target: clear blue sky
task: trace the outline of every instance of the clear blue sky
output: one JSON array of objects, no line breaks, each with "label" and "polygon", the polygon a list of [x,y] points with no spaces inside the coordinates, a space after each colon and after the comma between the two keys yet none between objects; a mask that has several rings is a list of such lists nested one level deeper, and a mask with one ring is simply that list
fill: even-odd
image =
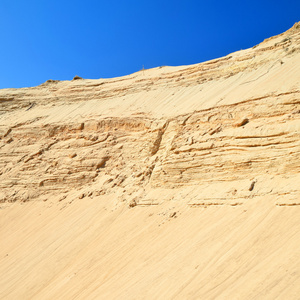
[{"label": "clear blue sky", "polygon": [[184,0],[123,0],[71,0],[0,0],[0,88],[34,86],[42,83],[49,79],[70,80],[76,75],[90,79],[106,78],[130,74],[144,67],[149,68],[165,65],[179,65],[192,64],[219,57],[234,51],[251,47],[269,37],[280,33],[291,27],[295,22],[300,21],[300,1],[254,0],[250,1]]}]

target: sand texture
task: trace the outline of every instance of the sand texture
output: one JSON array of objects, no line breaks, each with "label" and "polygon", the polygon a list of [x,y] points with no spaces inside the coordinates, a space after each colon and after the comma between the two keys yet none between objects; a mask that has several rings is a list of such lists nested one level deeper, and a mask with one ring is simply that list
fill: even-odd
[{"label": "sand texture", "polygon": [[300,23],[296,23],[289,31],[268,39],[253,48],[236,52],[221,58],[190,66],[156,68],[113,79],[58,81],[50,80],[36,87],[0,90],[0,299],[300,299],[300,50]]}]

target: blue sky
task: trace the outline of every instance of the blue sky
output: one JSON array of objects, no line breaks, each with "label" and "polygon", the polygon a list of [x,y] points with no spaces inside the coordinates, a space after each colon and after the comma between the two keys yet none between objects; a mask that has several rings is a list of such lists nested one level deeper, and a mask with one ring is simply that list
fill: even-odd
[{"label": "blue sky", "polygon": [[177,1],[151,0],[147,1],[139,0],[115,1],[87,0],[83,1],[73,0],[0,0],[0,88],[36,86],[49,79],[70,80],[76,75],[91,79],[115,77],[129,74],[144,68],[150,68],[165,65],[180,65],[193,64],[226,55],[231,52],[251,47],[265,39],[289,29],[295,22],[300,21],[300,1],[255,0],[249,1],[185,0]]}]

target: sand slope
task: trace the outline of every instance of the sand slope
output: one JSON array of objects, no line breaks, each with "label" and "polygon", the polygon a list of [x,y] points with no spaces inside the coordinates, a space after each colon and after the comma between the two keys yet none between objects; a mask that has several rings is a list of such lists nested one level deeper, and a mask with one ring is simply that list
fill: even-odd
[{"label": "sand slope", "polygon": [[[172,202],[157,206],[113,209],[108,199],[101,201],[94,200],[78,201],[66,206],[62,203],[39,203],[15,204],[1,213],[1,240],[5,241],[1,250],[1,299],[200,299],[251,299],[255,298],[272,299],[297,299],[299,295],[299,270],[300,266],[299,247],[299,209],[294,207],[276,207],[262,201],[254,201],[241,206],[223,206],[192,208]],[[170,217],[175,211],[177,217]]]},{"label": "sand slope", "polygon": [[250,49],[237,52],[215,60],[191,66],[157,68],[114,79],[85,80],[81,79],[65,82],[50,81],[33,88],[0,90],[0,299],[299,299],[300,289],[300,171],[300,26],[298,22],[293,28]]}]

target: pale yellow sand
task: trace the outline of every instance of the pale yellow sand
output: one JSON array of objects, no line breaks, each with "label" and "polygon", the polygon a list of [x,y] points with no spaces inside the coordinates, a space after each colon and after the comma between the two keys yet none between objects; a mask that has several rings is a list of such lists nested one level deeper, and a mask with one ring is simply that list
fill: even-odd
[{"label": "pale yellow sand", "polygon": [[[1,299],[277,299],[299,299],[299,282],[300,259],[299,246],[300,235],[299,208],[271,206],[267,201],[255,201],[242,206],[214,206],[193,208],[173,202],[158,206],[129,208],[122,206],[114,210],[109,199],[101,201],[93,200],[78,200],[68,205],[55,202],[16,204],[0,211],[1,223],[0,234],[3,245],[0,250]],[[170,217],[175,211],[177,217]]]}]

